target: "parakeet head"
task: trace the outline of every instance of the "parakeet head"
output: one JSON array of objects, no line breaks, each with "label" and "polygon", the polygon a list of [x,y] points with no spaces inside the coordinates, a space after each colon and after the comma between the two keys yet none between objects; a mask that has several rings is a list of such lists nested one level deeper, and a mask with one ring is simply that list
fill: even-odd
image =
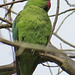
[{"label": "parakeet head", "polygon": [[28,0],[29,5],[35,5],[39,7],[45,9],[43,10],[48,11],[50,9],[51,5],[50,0]]}]

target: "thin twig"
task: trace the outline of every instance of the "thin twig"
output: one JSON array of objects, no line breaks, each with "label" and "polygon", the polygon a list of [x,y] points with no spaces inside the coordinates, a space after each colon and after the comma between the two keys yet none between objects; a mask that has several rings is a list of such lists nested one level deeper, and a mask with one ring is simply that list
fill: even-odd
[{"label": "thin twig", "polygon": [[63,49],[63,51],[75,51],[75,49]]},{"label": "thin twig", "polygon": [[58,69],[58,73],[57,74],[59,75],[60,70],[60,66]]},{"label": "thin twig", "polygon": [[52,66],[46,65],[42,63],[43,66],[50,67],[59,67],[57,66]]},{"label": "thin twig", "polygon": [[52,34],[54,35],[66,44],[74,48],[75,48],[75,45],[73,45],[63,39],[55,33]]},{"label": "thin twig", "polygon": [[[15,14],[17,15],[19,14],[14,11],[10,10],[10,11]],[[2,7],[3,8],[7,10],[9,10],[8,8]]]},{"label": "thin twig", "polygon": [[60,0],[57,0],[57,8],[56,15],[53,25],[52,32],[49,38],[49,41],[47,42],[50,42],[50,40],[54,31],[56,24],[58,19],[59,9]]},{"label": "thin twig", "polygon": [[62,70],[60,71],[55,75],[58,75],[64,71]]},{"label": "thin twig", "polygon": [[[75,10],[75,8],[71,8],[73,9],[69,9],[62,12],[58,14],[59,15],[66,13],[70,11],[71,11]],[[50,17],[52,17],[56,16],[56,14],[52,15],[48,16]]]},{"label": "thin twig", "polygon": [[1,24],[0,22],[0,29],[3,28],[10,28],[13,27],[9,24]]},{"label": "thin twig", "polygon": [[57,10],[55,19],[53,25],[52,34],[54,32],[55,28],[58,18],[59,8],[60,0],[57,0]]},{"label": "thin twig", "polygon": [[12,25],[12,22],[9,21],[1,17],[0,16],[0,20],[1,20]]},{"label": "thin twig", "polygon": [[70,4],[68,0],[65,0],[68,5],[74,7],[75,7],[75,4]]},{"label": "thin twig", "polygon": [[57,33],[64,22],[70,15],[72,15],[75,11],[72,12],[65,17],[59,26],[55,32],[56,33]]},{"label": "thin twig", "polygon": [[20,0],[18,1],[14,1],[9,3],[3,4],[0,5],[0,7],[1,7],[12,4],[21,2],[28,1],[26,0]]},{"label": "thin twig", "polygon": [[[12,3],[9,9],[5,15],[4,19],[8,14],[9,17],[9,12],[11,15],[11,9],[13,5]],[[11,21],[11,16],[10,19]],[[7,8],[7,7],[6,6],[6,8]]]},{"label": "thin twig", "polygon": [[[53,75],[51,68],[52,67],[49,67],[49,72],[50,70],[51,75]],[[47,62],[46,62],[48,66],[49,66],[51,65]]]}]

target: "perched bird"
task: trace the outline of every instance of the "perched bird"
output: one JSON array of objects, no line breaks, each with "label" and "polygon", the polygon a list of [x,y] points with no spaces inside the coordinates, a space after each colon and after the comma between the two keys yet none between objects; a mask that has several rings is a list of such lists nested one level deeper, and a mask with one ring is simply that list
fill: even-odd
[{"label": "perched bird", "polygon": [[[51,35],[52,29],[51,22],[49,18],[47,13],[51,5],[50,1],[48,0],[28,0],[27,4],[26,5],[23,10],[19,13],[15,20],[13,24],[13,39],[16,40],[25,42],[30,43],[38,44],[47,45],[47,44],[49,40],[49,36]],[[15,64],[20,66],[17,66],[17,75],[32,75],[32,74],[36,67],[38,63],[39,57],[39,56],[35,54],[35,51],[33,54],[31,50],[26,50],[18,57],[15,58],[17,59],[15,60],[20,61]],[[15,48],[15,51],[19,49],[17,48]]]}]

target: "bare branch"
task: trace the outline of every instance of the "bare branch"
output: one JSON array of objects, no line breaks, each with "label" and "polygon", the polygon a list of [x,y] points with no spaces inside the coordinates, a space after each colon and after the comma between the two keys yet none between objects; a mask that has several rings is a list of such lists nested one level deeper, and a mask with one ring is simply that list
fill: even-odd
[{"label": "bare branch", "polygon": [[12,64],[1,66],[0,67],[0,75],[10,75],[16,72],[16,67],[15,69],[14,63],[10,63]]},{"label": "bare branch", "polygon": [[12,4],[21,2],[26,1],[28,0],[20,0],[18,1],[14,1],[9,3],[3,4],[0,5],[0,7],[1,7]]},{"label": "bare branch", "polygon": [[55,75],[58,75],[62,72],[64,71],[62,70],[60,71]]},{"label": "bare branch", "polygon": [[[10,10],[12,13],[13,13],[17,15],[17,14],[19,14],[14,11]],[[1,7],[7,10],[8,10],[10,9],[3,7]]]},{"label": "bare branch", "polygon": [[58,66],[49,66],[43,63],[42,64],[43,66],[50,67],[60,67]]},{"label": "bare branch", "polygon": [[[57,8],[56,15],[53,25],[51,36],[48,38],[51,39],[51,37],[53,33],[57,22],[59,10],[59,6],[60,0],[57,0]],[[50,40],[48,41],[50,42]]]},{"label": "bare branch", "polygon": [[[75,10],[75,8],[71,8],[73,9],[69,9],[62,12],[58,14],[59,15],[66,13],[70,11],[71,11]],[[50,17],[52,17],[56,16],[56,14],[52,15],[48,16]]]},{"label": "bare branch", "polygon": [[55,20],[53,24],[53,26],[52,33],[53,33],[57,22],[59,10],[59,6],[60,0],[57,0],[57,10]]},{"label": "bare branch", "polygon": [[75,51],[75,49],[64,49],[61,51]]},{"label": "bare branch", "polygon": [[[53,75],[51,68],[52,67],[49,67],[50,74]],[[49,66],[51,65],[47,62],[46,62],[48,66]]]},{"label": "bare branch", "polygon": [[[57,8],[56,15],[53,25],[51,36],[48,38],[51,39],[51,37],[53,33],[57,22],[59,10],[59,6],[60,0],[57,0]],[[48,41],[50,42],[50,40]]]},{"label": "bare branch", "polygon": [[[11,18],[8,20],[12,20],[11,16],[10,17],[11,14],[11,9],[13,5],[14,4],[12,4],[9,9],[6,13],[4,19],[6,16],[10,16],[9,18]],[[7,7],[6,6],[6,8],[7,8]]]},{"label": "bare branch", "polygon": [[74,48],[75,48],[75,45],[73,45],[63,39],[55,33],[52,34],[54,35],[62,41],[68,45]]},{"label": "bare branch", "polygon": [[41,56],[43,56],[49,60],[51,60],[49,59],[55,60],[59,62],[60,62],[61,65],[64,61],[61,59],[55,56],[48,54],[46,54],[40,53]]},{"label": "bare branch", "polygon": [[57,33],[64,22],[70,15],[72,15],[75,11],[72,12],[65,17],[59,26],[55,32],[56,33]]},{"label": "bare branch", "polygon": [[0,20],[1,20],[12,25],[12,22],[9,21],[1,17],[0,16]]},{"label": "bare branch", "polygon": [[[52,45],[51,44],[47,45],[47,47],[43,45],[36,44],[28,43],[15,42],[11,42],[7,40],[0,38],[0,40],[1,42],[12,46],[16,46],[20,48],[27,49],[25,50],[30,49],[34,49],[34,50],[39,52],[37,53],[36,51],[35,54],[39,54],[41,56],[40,63],[42,62],[51,61],[56,63],[64,70],[71,75],[75,75],[75,71],[74,73],[75,69],[75,65],[74,67],[75,63],[75,62],[69,58],[66,54],[56,48]],[[42,60],[43,59],[45,60]]]},{"label": "bare branch", "polygon": [[67,1],[69,0],[65,0],[68,5],[74,7],[75,7],[75,4],[71,4]]},{"label": "bare branch", "polygon": [[1,24],[0,22],[0,29],[3,28],[8,28],[13,27],[9,24]]}]

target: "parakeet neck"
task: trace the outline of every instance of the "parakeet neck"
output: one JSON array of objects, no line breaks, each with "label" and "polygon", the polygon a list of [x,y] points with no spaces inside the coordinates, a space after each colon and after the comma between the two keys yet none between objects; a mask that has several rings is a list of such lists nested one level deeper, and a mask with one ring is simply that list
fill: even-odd
[{"label": "parakeet neck", "polygon": [[39,7],[45,10],[46,11],[48,11],[50,9],[51,5],[50,1],[38,0],[28,0],[28,2],[25,7],[31,6],[31,5]]}]

